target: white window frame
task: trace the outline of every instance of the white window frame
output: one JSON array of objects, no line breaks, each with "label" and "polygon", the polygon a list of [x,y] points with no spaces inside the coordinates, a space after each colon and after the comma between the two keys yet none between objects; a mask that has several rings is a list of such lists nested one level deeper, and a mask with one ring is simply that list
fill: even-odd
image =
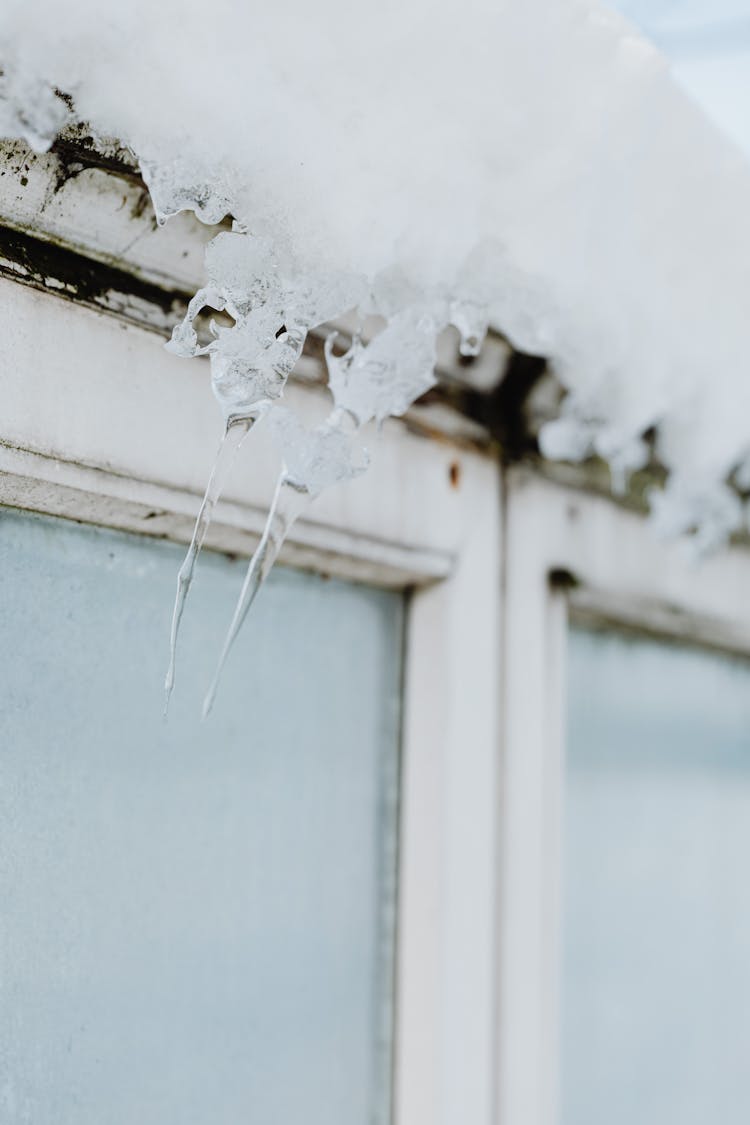
[{"label": "white window frame", "polygon": [[497,1122],[501,1125],[559,1125],[562,835],[567,636],[570,622],[606,624],[749,656],[750,652],[750,551],[733,545],[698,563],[688,557],[683,544],[659,541],[643,515],[605,496],[515,467],[505,475],[504,538],[506,549],[504,608],[504,654],[501,882],[499,926]]},{"label": "white window frame", "polygon": [[[499,466],[491,456],[447,440],[429,440],[392,421],[372,447],[372,466],[364,476],[321,497],[293,530],[281,561],[408,592],[400,831],[394,1058],[394,1120],[399,1125],[457,1122],[491,1125],[493,1112],[496,858],[501,495]],[[155,333],[4,278],[0,283],[0,307],[5,363],[0,441],[0,504],[186,542],[222,429],[205,362],[179,360],[165,351]],[[257,540],[273,490],[278,464],[259,433],[243,450],[207,540],[216,549],[248,554]],[[305,420],[317,418],[323,405],[321,388],[295,384],[287,394]]]},{"label": "white window frame", "polygon": [[[448,432],[409,419],[386,424],[365,476],[325,493],[294,527],[281,562],[408,592],[402,754],[394,1068],[394,1125],[558,1125],[560,881],[566,638],[569,618],[604,621],[750,654],[750,553],[733,547],[693,567],[675,546],[658,542],[642,517],[608,498],[520,466],[502,472],[494,457]],[[125,291],[100,292],[92,303],[112,316],[33,288],[62,289],[57,278],[29,277],[24,261],[0,257],[0,310],[4,360],[0,444],[0,504],[187,542],[222,428],[204,362],[177,360],[160,346],[174,315]],[[152,284],[189,292],[202,284],[202,249],[212,232],[184,213],[154,231],[143,186],[134,175],[88,166],[63,181],[55,154],[36,156],[15,145],[0,187],[0,223],[24,237],[41,239]],[[277,461],[259,433],[246,444],[207,540],[214,549],[248,554],[258,539],[275,481]],[[326,402],[315,361],[305,356],[288,396],[305,421],[319,418]]]}]

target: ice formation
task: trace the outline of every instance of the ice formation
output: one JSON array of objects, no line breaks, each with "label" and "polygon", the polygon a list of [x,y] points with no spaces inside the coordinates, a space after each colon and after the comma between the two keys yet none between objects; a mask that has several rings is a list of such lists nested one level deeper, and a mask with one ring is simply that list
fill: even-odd
[{"label": "ice formation", "polygon": [[211,709],[226,659],[259,589],[274,563],[289,531],[306,506],[328,487],[358,475],[367,467],[368,457],[366,450],[353,432],[357,426],[356,420],[336,407],[324,422],[308,431],[288,409],[278,406],[268,417],[282,454],[282,464],[262,537],[251,559],[215,674],[204,703],[204,718]]},{"label": "ice formation", "polygon": [[[547,356],[568,392],[561,417],[541,433],[546,455],[576,459],[595,453],[608,459],[620,487],[650,453],[642,435],[656,426],[657,454],[670,473],[666,491],[653,499],[659,525],[708,545],[739,526],[746,516],[735,485],[750,477],[750,382],[746,377],[747,296],[750,291],[750,167],[675,84],[662,57],[622,19],[593,0],[387,0],[376,6],[341,0],[281,0],[271,5],[219,0],[211,7],[176,1],[109,6],[81,0],[65,5],[6,0],[0,30],[0,131],[44,150],[73,113],[101,135],[115,136],[136,152],[160,222],[187,208],[208,224],[232,217],[233,229],[217,235],[206,253],[206,280],[168,346],[182,356],[206,355],[227,431],[178,583],[172,634],[173,651],[198,552],[235,448],[258,421],[275,429],[284,465],[265,534],[252,561],[228,639],[225,653],[292,521],[310,497],[363,467],[362,427],[403,411],[433,380],[436,334],[448,324],[456,325],[464,355],[477,354],[488,325],[497,326],[518,348]],[[353,310],[381,317],[385,327],[371,339],[355,336],[343,355],[332,337],[326,346],[332,413],[318,430],[304,434],[279,401],[308,331]],[[199,340],[194,318],[206,308],[217,310],[210,340]]]}]

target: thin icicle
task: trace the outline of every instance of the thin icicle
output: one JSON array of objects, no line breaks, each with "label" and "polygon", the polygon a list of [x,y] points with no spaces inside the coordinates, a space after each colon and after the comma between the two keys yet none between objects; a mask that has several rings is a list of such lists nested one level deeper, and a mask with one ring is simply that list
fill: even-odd
[{"label": "thin icicle", "polygon": [[203,719],[208,715],[213,705],[221,676],[230,651],[252,604],[261,586],[272,568],[287,535],[294,522],[314,497],[305,488],[301,488],[292,482],[288,476],[286,470],[282,470],[278,479],[262,537],[251,559],[230,626],[228,630],[215,673],[203,704]]},{"label": "thin icicle", "polygon": [[309,504],[329,486],[358,476],[368,465],[368,455],[357,435],[355,419],[339,407],[334,408],[328,418],[312,430],[306,430],[292,412],[278,405],[268,413],[268,424],[282,452],[282,464],[263,534],[250,563],[215,673],[204,703],[203,718],[210,712],[227,658],[239,631],[260,588],[270,571],[293,524]]},{"label": "thin icicle", "polygon": [[222,492],[237,453],[254,420],[250,418],[229,420],[218,449],[195,525],[191,542],[178,574],[176,592],[171,625],[169,664],[165,680],[165,716],[168,709],[170,697],[174,687],[175,677],[177,640],[185,605],[193,578],[198,556],[205,540],[215,506]]}]

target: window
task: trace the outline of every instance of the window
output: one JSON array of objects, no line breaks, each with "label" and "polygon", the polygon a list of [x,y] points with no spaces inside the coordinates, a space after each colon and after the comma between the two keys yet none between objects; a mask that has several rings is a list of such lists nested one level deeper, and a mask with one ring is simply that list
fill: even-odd
[{"label": "window", "polygon": [[[412,421],[387,423],[372,449],[372,466],[364,476],[321,497],[292,530],[281,561],[302,574],[280,573],[254,606],[245,643],[255,652],[263,600],[279,633],[267,640],[273,674],[283,662],[288,623],[279,610],[283,589],[294,591],[306,648],[319,663],[323,650],[313,625],[336,625],[335,615],[309,610],[317,598],[331,609],[337,584],[308,576],[314,570],[394,596],[404,615],[404,651],[392,660],[405,673],[400,683],[401,749],[395,920],[372,916],[378,932],[396,932],[394,1018],[383,1012],[375,1046],[388,1071],[377,1084],[375,1115],[391,1089],[395,1125],[460,1118],[485,1125],[493,1121],[497,801],[501,556],[501,479],[495,457],[445,433],[433,441],[435,421]],[[13,364],[6,373],[0,437],[0,505],[44,514],[139,534],[144,575],[130,605],[149,605],[146,653],[137,684],[160,710],[168,620],[182,548],[161,542],[188,539],[221,428],[204,368],[167,354],[136,304],[106,315],[2,278],[0,313],[13,344]],[[245,566],[206,556],[185,620],[177,701],[198,693],[191,716],[199,729],[199,702]],[[262,529],[278,466],[260,431],[239,457],[212,524],[209,543],[217,551],[247,556]],[[107,240],[106,258],[135,239],[123,236],[123,192],[131,189],[116,176],[107,193],[76,175],[55,195],[54,239],[81,255],[83,235]],[[274,1057],[292,1097],[297,1070],[288,1064],[296,1040],[293,1013],[280,1011]],[[321,415],[313,360],[308,361],[303,381],[288,386],[287,394],[308,425]],[[245,678],[234,696],[226,680],[209,731],[224,711],[236,728],[259,717],[231,711],[248,687]],[[300,708],[290,677],[273,697],[290,723]],[[19,572],[44,587],[45,545]],[[149,260],[172,270],[159,233],[148,229]],[[54,184],[54,156],[37,157],[29,174]],[[263,977],[284,971],[286,951],[277,944],[273,964],[251,965]],[[269,821],[278,796],[283,815],[272,822],[278,832],[290,817],[278,786],[265,812]],[[68,522],[71,548],[92,535],[109,535]],[[132,658],[139,645],[123,623],[117,640]],[[76,660],[59,628],[58,663]],[[279,755],[289,787],[297,784],[294,761]],[[2,572],[4,597],[13,605],[19,570],[11,584]],[[36,235],[39,213],[13,219]],[[113,561],[112,599],[117,602],[122,574]],[[331,863],[348,865],[351,859],[342,841]],[[122,724],[136,729],[145,720],[128,709]],[[95,648],[95,662],[108,656],[103,630]],[[216,613],[198,606],[214,590]],[[321,716],[322,729],[333,737],[333,715]],[[12,216],[18,197],[8,188],[5,205]],[[120,741],[124,760],[111,763],[122,777],[128,748]],[[363,971],[373,968],[365,948],[358,952]],[[30,646],[33,639],[16,619],[16,633]],[[159,595],[149,602],[143,588],[153,581]],[[116,694],[118,683],[109,676],[106,691]],[[325,693],[318,692],[314,705],[325,708]],[[355,663],[354,647],[341,657]],[[367,989],[383,989],[369,976]],[[216,769],[216,752],[204,755]],[[241,669],[242,650],[231,663]],[[40,719],[26,709],[30,725]],[[45,600],[33,595],[31,609]]]},{"label": "window", "polygon": [[227,670],[215,714],[200,724],[200,702],[244,568],[219,555],[202,559],[180,651],[179,690],[165,724],[161,694],[171,596],[182,550],[174,545],[7,511],[0,514],[1,613],[4,637],[0,663],[5,702],[0,717],[3,781],[0,791],[0,942],[3,964],[0,1016],[0,1117],[8,1121],[175,1125],[287,1120],[352,1125],[388,1120],[391,1047],[402,598],[397,594],[284,570],[276,570]]},{"label": "window", "polygon": [[736,1121],[747,1118],[746,1063],[750,1046],[748,945],[750,909],[744,870],[750,839],[750,602],[750,553],[736,544],[695,565],[676,543],[659,542],[641,515],[599,492],[517,467],[507,473],[505,633],[501,863],[498,1118],[501,1125],[550,1125]]},{"label": "window", "polygon": [[718,654],[605,631],[573,630],[570,637],[568,688],[569,712],[565,777],[563,1023],[562,1041],[563,1123],[626,1125],[741,1123],[750,1117],[748,1062],[750,1058],[750,887],[747,876],[750,847],[750,663]]}]

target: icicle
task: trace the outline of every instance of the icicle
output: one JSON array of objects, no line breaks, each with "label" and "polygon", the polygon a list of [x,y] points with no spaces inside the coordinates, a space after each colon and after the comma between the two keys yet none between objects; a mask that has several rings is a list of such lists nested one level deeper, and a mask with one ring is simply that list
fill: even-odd
[{"label": "icicle", "polygon": [[158,160],[150,160],[142,155],[139,162],[141,173],[150,193],[157,221],[160,226],[181,211],[192,210],[200,221],[208,225],[215,225],[234,212],[237,187],[231,171],[213,166],[201,165],[180,155],[169,158],[161,154]]},{"label": "icicle", "polygon": [[[179,572],[170,641],[170,662],[165,682],[166,707],[174,685],[177,636],[196,561],[233,456],[254,420],[272,411],[302,350],[308,329],[360,300],[364,292],[362,279],[350,274],[295,271],[281,251],[266,239],[236,231],[219,234],[209,245],[206,255],[208,284],[192,298],[183,321],[175,327],[167,349],[180,356],[210,356],[212,388],[226,420],[225,438],[217,456],[187,555]],[[286,499],[289,494],[311,500],[331,480],[347,475],[349,459],[340,446],[343,436],[335,433],[340,418],[336,414],[310,438],[289,420],[287,412],[276,409],[276,430],[288,455],[263,539],[252,561],[215,679],[216,684],[232,642],[296,515],[296,506]],[[205,306],[227,313],[235,323],[226,328],[211,322],[212,339],[201,345],[193,321]],[[303,452],[295,454],[292,448],[296,442]]]},{"label": "icicle", "polygon": [[390,416],[403,414],[416,398],[435,385],[436,338],[442,324],[435,313],[417,308],[393,316],[385,328],[366,346],[356,336],[349,350],[340,358],[333,354],[335,333],[326,338],[325,355],[329,376],[329,385],[336,407],[350,415],[360,427],[373,419],[380,423]]},{"label": "icicle", "polygon": [[165,716],[167,712],[175,680],[176,650],[179,631],[185,605],[193,579],[195,567],[209,527],[215,506],[222,492],[237,453],[254,420],[249,418],[231,421],[227,424],[214,461],[187,553],[178,573],[177,584],[171,627],[169,664],[165,680]]},{"label": "icicle", "polygon": [[211,711],[226,660],[258,591],[268,575],[293,524],[316,497],[329,486],[357,476],[368,467],[367,452],[345,430],[355,428],[355,420],[336,407],[326,420],[312,431],[307,431],[291,411],[278,406],[269,415],[269,423],[282,450],[283,463],[261,539],[252,557],[211,685],[204,701],[203,718]]},{"label": "icicle", "polygon": [[413,309],[395,317],[367,347],[356,337],[346,355],[339,357],[333,355],[334,332],[326,339],[325,352],[334,407],[326,421],[308,433],[294,415],[279,406],[269,412],[269,422],[282,449],[284,466],[278,480],[263,535],[252,558],[203,709],[204,717],[210,712],[227,657],[261,585],[272,568],[290,528],[308,504],[327,487],[363,472],[368,460],[357,463],[351,435],[374,418],[379,424],[389,415],[403,413],[417,396],[434,384],[436,319],[423,310]]},{"label": "icicle", "polygon": [[326,340],[325,353],[334,408],[326,420],[312,431],[306,431],[296,417],[279,406],[269,411],[269,422],[282,449],[283,465],[262,537],[252,558],[203,709],[204,719],[212,708],[226,660],[259,589],[272,568],[290,528],[309,503],[327,487],[361,473],[367,465],[367,456],[357,463],[352,436],[373,419],[379,424],[389,415],[402,414],[417,397],[434,384],[435,340],[440,323],[436,315],[422,308],[414,308],[393,317],[385,329],[366,347],[358,337],[342,357],[333,355],[334,332]]},{"label": "icicle", "polygon": [[489,314],[486,306],[470,301],[454,301],[451,306],[450,314],[451,322],[458,330],[460,338],[459,352],[462,357],[475,357],[479,355],[487,332]]},{"label": "icicle", "polygon": [[250,562],[230,626],[227,633],[214,676],[203,704],[203,719],[207,717],[213,705],[221,676],[230,651],[252,604],[260,588],[272,568],[291,526],[313,498],[307,490],[296,487],[283,470],[279,476],[263,534]]}]

